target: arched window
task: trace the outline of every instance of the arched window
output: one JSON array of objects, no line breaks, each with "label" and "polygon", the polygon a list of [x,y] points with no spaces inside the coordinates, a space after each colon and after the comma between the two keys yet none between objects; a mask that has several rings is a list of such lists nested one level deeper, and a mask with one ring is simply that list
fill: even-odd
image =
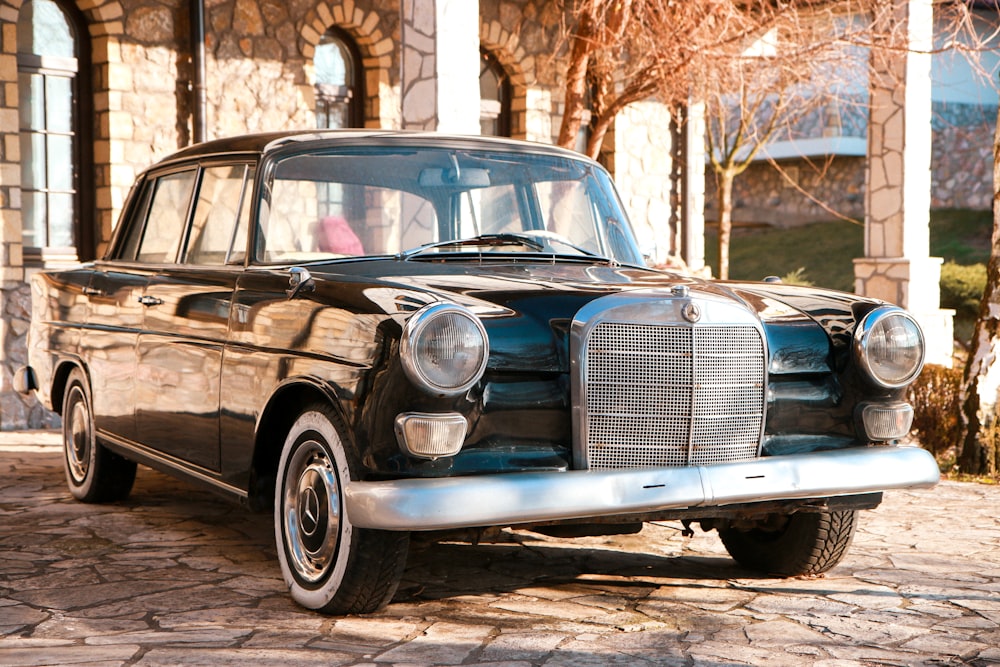
[{"label": "arched window", "polygon": [[347,128],[363,126],[363,76],[360,69],[361,61],[360,55],[352,39],[343,31],[335,27],[329,29],[321,38],[314,54],[317,126],[321,128]]},{"label": "arched window", "polygon": [[489,136],[511,136],[511,87],[509,78],[501,65],[493,55],[481,49],[480,89],[481,107],[481,134]]},{"label": "arched window", "polygon": [[92,161],[87,130],[90,125],[90,96],[81,74],[89,71],[87,31],[76,8],[55,0],[25,0],[19,12],[17,28],[17,50],[23,235],[22,239],[26,261],[31,264],[50,258],[69,259],[92,259],[94,250]]}]

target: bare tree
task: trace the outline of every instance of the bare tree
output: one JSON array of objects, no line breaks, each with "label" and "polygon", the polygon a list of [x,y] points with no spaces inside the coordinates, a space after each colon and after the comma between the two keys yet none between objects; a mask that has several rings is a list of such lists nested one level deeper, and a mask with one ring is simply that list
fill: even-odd
[{"label": "bare tree", "polygon": [[734,0],[708,0],[704,2],[667,0],[576,0],[571,11],[573,21],[570,33],[569,61],[566,78],[565,108],[557,144],[573,148],[585,118],[590,113],[590,132],[585,152],[593,158],[597,157],[606,134],[618,113],[632,103],[655,97],[672,107],[687,104],[690,90],[689,68],[698,50],[706,45],[717,43],[715,27]]},{"label": "bare tree", "polygon": [[997,126],[994,138],[994,167],[993,171],[994,189],[994,215],[991,251],[987,271],[987,282],[973,334],[970,351],[964,371],[962,390],[962,415],[963,431],[957,463],[960,471],[972,474],[994,474],[998,473],[997,430],[997,397],[988,395],[986,387],[990,385],[990,375],[1000,370],[994,367],[997,359],[997,347],[1000,340],[1000,113],[998,113]]},{"label": "bare tree", "polygon": [[[998,412],[997,377],[1000,372],[997,353],[1000,346],[1000,108],[998,112],[993,141],[993,223],[990,254],[987,266],[987,280],[963,373],[961,392],[962,412],[961,416],[962,436],[958,448],[957,464],[960,472],[977,475],[997,475],[1000,471],[1000,416]],[[953,33],[944,41],[950,45],[960,45],[963,50],[971,53],[976,65],[975,55],[995,42],[1000,32],[1000,20],[985,26],[973,24],[971,15],[954,8],[950,24]],[[992,76],[996,73],[983,71],[980,67],[980,77],[995,85]]]},{"label": "bare tree", "polygon": [[830,85],[843,57],[844,34],[830,31],[833,4],[824,0],[798,0],[777,3],[770,0],[712,0],[680,2],[676,0],[576,0],[572,14],[574,20],[566,82],[566,107],[557,143],[573,148],[587,112],[588,95],[591,117],[586,154],[597,158],[605,135],[619,112],[634,102],[655,97],[674,109],[684,108],[693,98],[707,104],[711,166],[719,176],[721,277],[727,277],[733,182],[750,164],[764,145],[782,133],[789,134],[796,122],[826,102],[809,82],[821,80]]},{"label": "bare tree", "polygon": [[867,69],[864,51],[858,44],[870,38],[869,21],[858,19],[857,7],[849,2],[806,2],[774,3],[765,0],[739,4],[739,10],[725,27],[733,32],[733,39],[724,41],[726,48],[701,51],[692,72],[693,94],[705,103],[708,162],[716,176],[718,220],[719,278],[729,278],[729,251],[733,222],[733,188],[736,178],[762,157],[774,161],[767,153],[769,145],[782,140],[792,143],[807,136],[811,128],[802,127],[806,120],[817,119],[820,126],[828,113],[837,118],[851,106],[866,103],[865,87],[857,79],[866,80]]}]

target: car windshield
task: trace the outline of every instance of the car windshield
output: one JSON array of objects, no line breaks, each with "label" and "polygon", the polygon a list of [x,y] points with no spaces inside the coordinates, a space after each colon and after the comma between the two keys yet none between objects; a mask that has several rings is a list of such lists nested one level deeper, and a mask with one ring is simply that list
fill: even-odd
[{"label": "car windshield", "polygon": [[383,148],[366,147],[291,155],[277,161],[263,199],[256,249],[257,262],[284,264],[355,256],[394,255],[407,259],[436,258],[453,253],[528,253],[583,257],[595,256],[624,263],[641,262],[634,238],[606,172],[587,161],[563,157],[510,152],[427,147]]}]

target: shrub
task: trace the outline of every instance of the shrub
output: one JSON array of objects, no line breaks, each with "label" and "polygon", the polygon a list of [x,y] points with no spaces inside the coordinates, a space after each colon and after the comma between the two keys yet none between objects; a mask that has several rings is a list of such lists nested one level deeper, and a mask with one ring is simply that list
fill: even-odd
[{"label": "shrub", "polygon": [[960,449],[962,403],[960,398],[963,370],[928,364],[908,391],[908,399],[914,410],[913,431],[922,445],[937,457],[954,447]]},{"label": "shrub", "polygon": [[980,263],[969,265],[961,265],[950,261],[943,264],[941,268],[941,307],[955,309],[957,317],[974,320],[978,315],[979,306],[986,286],[986,266]]},{"label": "shrub", "polygon": [[781,281],[785,284],[807,286],[813,286],[814,284],[808,277],[805,270],[805,267],[800,267],[787,273],[781,277]]}]

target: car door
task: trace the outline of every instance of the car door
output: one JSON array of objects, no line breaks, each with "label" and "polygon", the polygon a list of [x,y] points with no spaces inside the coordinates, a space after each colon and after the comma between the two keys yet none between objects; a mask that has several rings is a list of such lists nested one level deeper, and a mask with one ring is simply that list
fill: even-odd
[{"label": "car door", "polygon": [[[171,458],[211,471],[219,471],[219,384],[233,291],[243,264],[246,241],[246,214],[242,212],[252,168],[244,163],[217,163],[163,175],[161,200],[155,194],[150,209],[150,222],[154,222],[139,249],[137,259],[155,264],[139,299],[144,309],[143,326],[138,339],[135,396],[137,440]],[[163,205],[162,218],[157,220],[157,205]]]},{"label": "car door", "polygon": [[80,353],[86,364],[90,377],[95,425],[102,436],[127,441],[136,440],[135,415],[135,397],[136,345],[143,322],[143,308],[139,302],[150,272],[135,261],[136,247],[143,231],[154,182],[144,179],[137,184],[126,203],[125,212],[120,221],[115,246],[105,260],[95,262],[88,283],[84,288],[88,309],[84,334],[81,338]]},{"label": "car door", "polygon": [[87,361],[90,374],[95,425],[100,432],[120,439],[135,440],[135,399],[136,344],[143,319],[142,307],[139,301],[149,275],[139,267],[108,262],[97,263],[87,288],[89,311],[86,331],[81,341],[82,355]]}]

